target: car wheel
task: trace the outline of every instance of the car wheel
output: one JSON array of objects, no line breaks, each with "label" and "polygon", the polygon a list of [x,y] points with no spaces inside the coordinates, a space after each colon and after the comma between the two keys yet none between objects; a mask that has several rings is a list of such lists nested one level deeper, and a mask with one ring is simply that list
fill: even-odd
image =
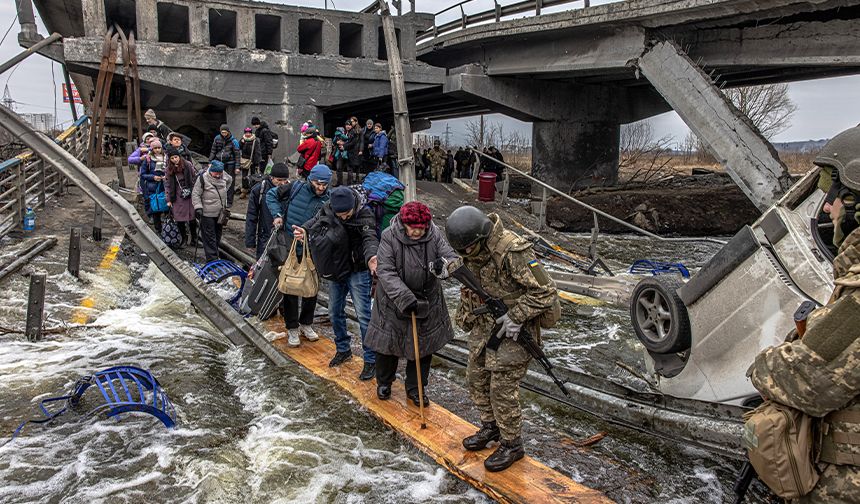
[{"label": "car wheel", "polygon": [[659,354],[665,354],[681,352],[689,349],[691,345],[691,332],[688,314],[685,306],[677,294],[677,289],[684,285],[676,276],[661,275],[643,279],[636,286],[631,297],[630,314],[634,330],[639,340],[648,351]]}]

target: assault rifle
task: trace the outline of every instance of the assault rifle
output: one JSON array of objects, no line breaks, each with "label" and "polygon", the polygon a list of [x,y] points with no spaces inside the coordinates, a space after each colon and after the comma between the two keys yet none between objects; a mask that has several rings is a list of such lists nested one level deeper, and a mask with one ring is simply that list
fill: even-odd
[{"label": "assault rifle", "polygon": [[[492,296],[484,290],[480,282],[464,264],[450,274],[467,288],[475,292],[484,304],[472,312],[474,315],[491,314],[495,320],[508,313],[508,308],[502,300]],[[521,345],[545,370],[547,374],[566,396],[570,398],[570,394],[564,383],[552,372],[553,366],[543,351],[526,328],[522,328],[515,341]],[[490,338],[485,347],[495,351],[499,348],[504,336],[498,338],[497,334],[501,328],[501,324],[496,324],[493,328]]]}]

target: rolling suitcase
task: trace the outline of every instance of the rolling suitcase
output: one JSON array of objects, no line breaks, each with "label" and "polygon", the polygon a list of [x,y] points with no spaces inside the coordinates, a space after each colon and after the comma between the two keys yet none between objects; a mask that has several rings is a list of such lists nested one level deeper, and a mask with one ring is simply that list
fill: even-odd
[{"label": "rolling suitcase", "polygon": [[265,320],[269,318],[276,312],[282,301],[283,295],[278,289],[278,270],[265,254],[256,266],[253,280],[247,281],[239,303],[240,313],[257,315],[260,320]]}]

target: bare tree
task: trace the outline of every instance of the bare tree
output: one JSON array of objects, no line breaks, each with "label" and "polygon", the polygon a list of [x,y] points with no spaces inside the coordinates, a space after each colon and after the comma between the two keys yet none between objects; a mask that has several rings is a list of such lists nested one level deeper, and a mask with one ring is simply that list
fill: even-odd
[{"label": "bare tree", "polygon": [[655,140],[653,129],[650,123],[645,121],[625,125],[621,128],[619,170],[621,172],[632,172],[627,178],[626,184],[635,182],[646,183],[658,175],[662,174],[664,170],[671,162],[670,150],[669,146],[672,138],[669,134]]},{"label": "bare tree", "polygon": [[465,126],[466,131],[464,137],[466,143],[470,146],[476,146],[481,149],[485,144],[485,135],[480,123],[476,118],[467,122]]},{"label": "bare tree", "polygon": [[724,91],[726,95],[740,111],[746,115],[759,130],[765,138],[770,138],[788,129],[791,125],[791,118],[798,108],[788,95],[788,84],[770,84],[766,85],[728,89]]}]

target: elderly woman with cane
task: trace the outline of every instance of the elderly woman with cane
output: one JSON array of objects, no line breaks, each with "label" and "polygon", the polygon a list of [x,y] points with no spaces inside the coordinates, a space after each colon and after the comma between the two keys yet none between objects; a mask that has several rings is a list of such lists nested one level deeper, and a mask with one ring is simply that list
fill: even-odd
[{"label": "elderly woman with cane", "polygon": [[430,403],[422,389],[427,383],[433,353],[445,346],[453,337],[453,329],[443,295],[440,279],[445,277],[462,262],[445,237],[433,222],[429,207],[419,202],[411,202],[404,205],[389,227],[382,233],[377,256],[378,260],[376,297],[365,342],[367,346],[376,352],[377,397],[381,400],[389,400],[399,359],[407,358],[405,383],[407,398],[422,409]]}]

